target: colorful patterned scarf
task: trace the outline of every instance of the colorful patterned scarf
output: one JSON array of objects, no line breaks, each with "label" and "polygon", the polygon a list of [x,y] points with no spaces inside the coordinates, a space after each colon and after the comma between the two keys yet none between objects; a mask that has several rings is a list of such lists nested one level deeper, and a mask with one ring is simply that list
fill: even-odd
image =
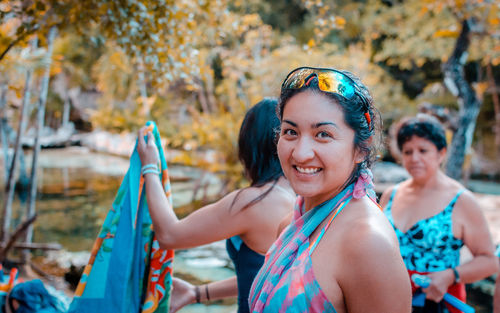
[{"label": "colorful patterned scarf", "polygon": [[[278,284],[283,275],[287,275],[286,271],[289,269],[302,245],[307,243],[310,236],[327,217],[335,210],[342,207],[348,201],[352,198],[360,198],[367,194],[373,200],[375,200],[375,195],[369,169],[364,169],[357,182],[348,186],[333,198],[317,206],[304,213],[301,196],[298,200],[294,210],[294,217],[292,223],[286,228],[268,251],[265,262],[255,279],[249,296],[250,312],[263,312],[270,299],[267,298],[272,294],[277,294],[281,291],[274,290]],[[287,288],[290,286],[284,286],[281,288]]]},{"label": "colorful patterned scarf", "polygon": [[[104,313],[111,312],[151,313],[156,312],[168,312],[172,279],[173,250],[161,250],[154,234],[145,196],[142,192],[144,185],[144,180],[141,174],[141,163],[135,147],[130,160],[130,167],[122,182],[115,199],[92,249],[91,256],[88,264],[85,268],[69,311],[77,313],[84,312]],[[153,132],[155,142],[160,155],[160,163],[161,179],[168,201],[172,204],[171,192],[167,166],[158,130],[154,122],[148,122],[149,129]]]}]

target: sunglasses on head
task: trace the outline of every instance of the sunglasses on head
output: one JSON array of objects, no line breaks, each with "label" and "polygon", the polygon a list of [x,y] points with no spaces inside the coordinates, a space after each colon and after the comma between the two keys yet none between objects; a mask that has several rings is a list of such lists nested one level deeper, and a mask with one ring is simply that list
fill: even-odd
[{"label": "sunglasses on head", "polygon": [[356,94],[360,97],[365,107],[366,113],[364,114],[369,126],[371,126],[371,118],[368,111],[368,107],[363,96],[358,93],[356,89],[356,83],[349,77],[343,73],[334,69],[324,68],[300,67],[289,73],[285,79],[281,87],[282,90],[287,89],[298,89],[309,86],[312,80],[316,77],[318,81],[318,88],[324,92],[340,95],[348,100],[352,100]]}]

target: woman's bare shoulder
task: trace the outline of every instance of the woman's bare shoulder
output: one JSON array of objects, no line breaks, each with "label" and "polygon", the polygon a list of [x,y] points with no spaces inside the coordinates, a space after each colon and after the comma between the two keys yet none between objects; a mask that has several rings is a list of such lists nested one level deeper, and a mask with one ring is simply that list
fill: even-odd
[{"label": "woman's bare shoulder", "polygon": [[[350,209],[357,212],[349,221],[348,227],[343,227],[343,247],[346,253],[351,253],[360,257],[368,255],[377,254],[383,251],[381,256],[390,251],[399,253],[398,242],[392,227],[383,213],[377,205],[366,197],[361,201],[356,201]],[[355,246],[351,244],[355,242]]]}]

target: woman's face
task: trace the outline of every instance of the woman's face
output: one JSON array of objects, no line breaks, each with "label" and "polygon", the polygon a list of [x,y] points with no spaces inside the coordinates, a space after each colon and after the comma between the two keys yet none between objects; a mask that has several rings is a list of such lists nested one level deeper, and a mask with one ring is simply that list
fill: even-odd
[{"label": "woman's face", "polygon": [[280,137],[278,143],[278,155],[285,175],[296,193],[304,197],[307,210],[335,196],[350,176],[356,163],[362,161],[362,157],[354,147],[355,132],[344,122],[344,115],[340,106],[325,95],[308,91],[304,91],[291,97],[284,107]]},{"label": "woman's face", "polygon": [[439,151],[437,148],[430,140],[420,137],[414,135],[402,145],[402,164],[412,177],[414,180],[426,180],[431,177],[434,176],[439,169],[446,156],[446,148]]}]

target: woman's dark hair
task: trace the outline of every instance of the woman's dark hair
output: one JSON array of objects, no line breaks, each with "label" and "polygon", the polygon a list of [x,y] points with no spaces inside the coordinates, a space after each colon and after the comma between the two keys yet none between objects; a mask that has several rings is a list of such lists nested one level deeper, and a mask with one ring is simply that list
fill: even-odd
[{"label": "woman's dark hair", "polygon": [[[344,185],[346,186],[358,180],[362,168],[370,168],[375,159],[376,151],[376,147],[380,138],[375,138],[379,135],[380,123],[379,112],[375,107],[371,96],[368,90],[356,76],[347,71],[338,71],[348,77],[354,82],[355,94],[352,99],[349,100],[339,94],[321,91],[318,84],[318,80],[317,76],[308,81],[308,84],[298,89],[282,89],[279,100],[278,115],[282,121],[284,108],[288,101],[295,95],[302,92],[307,91],[321,94],[333,100],[334,102],[339,104],[343,111],[346,124],[355,131],[354,145],[359,151],[365,155],[364,160],[358,164],[349,178]],[[370,122],[364,114],[368,113],[370,117]]]},{"label": "woman's dark hair", "polygon": [[437,119],[430,115],[426,114],[419,114],[415,117],[403,119],[400,123],[396,135],[398,149],[401,151],[404,144],[414,136],[426,139],[433,143],[436,147],[438,151],[440,151],[447,146],[445,131],[443,126]]},{"label": "woman's dark hair", "polygon": [[[246,114],[242,123],[239,134],[238,145],[238,156],[244,167],[246,176],[249,178],[251,187],[259,187],[264,185],[269,182],[274,181],[273,185],[267,190],[244,206],[245,208],[254,204],[262,199],[271,191],[278,180],[283,174],[277,151],[276,141],[277,131],[280,125],[280,121],[276,115],[277,103],[277,99],[273,98],[265,98],[252,107]],[[234,205],[237,195],[233,201]]]}]

